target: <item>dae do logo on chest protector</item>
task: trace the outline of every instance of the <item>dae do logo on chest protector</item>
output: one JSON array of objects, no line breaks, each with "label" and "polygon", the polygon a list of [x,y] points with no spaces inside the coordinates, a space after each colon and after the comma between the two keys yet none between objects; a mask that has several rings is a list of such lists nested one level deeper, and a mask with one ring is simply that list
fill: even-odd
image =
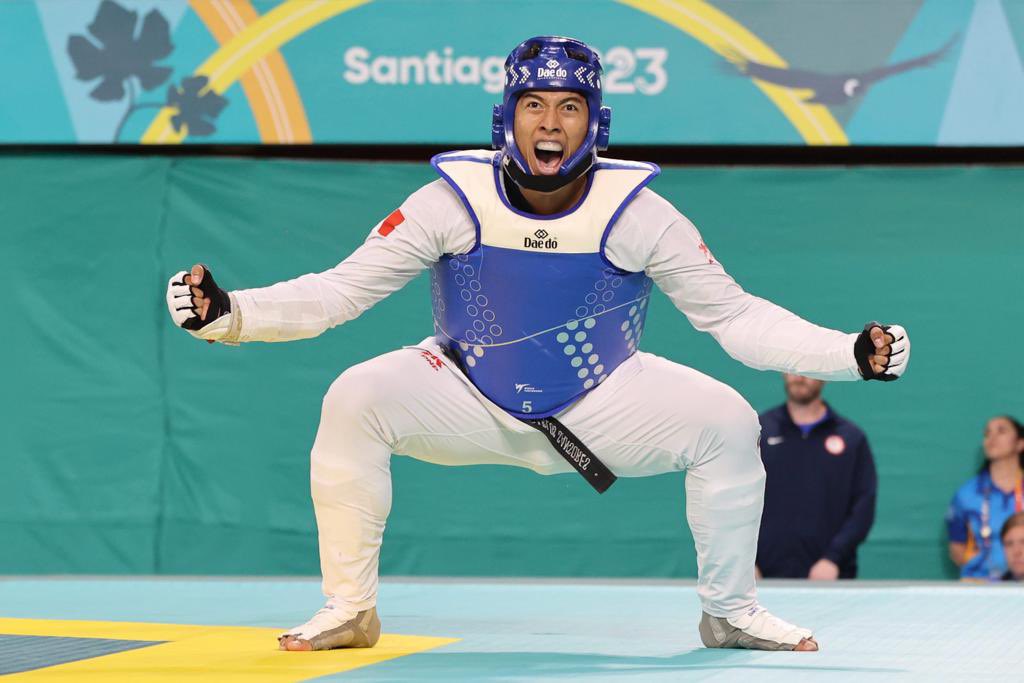
[{"label": "dae do logo on chest protector", "polygon": [[524,238],[523,245],[525,248],[538,249],[547,249],[552,250],[558,248],[558,244],[557,237],[551,236],[545,229],[538,229],[533,233],[533,237],[528,236]]},{"label": "dae do logo on chest protector", "polygon": [[444,256],[430,269],[435,338],[483,394],[507,412],[519,418],[549,417],[595,387],[636,350],[643,328],[652,281],[642,272],[634,273],[619,269],[604,255],[604,244],[618,217],[633,198],[660,171],[652,164],[599,159],[590,172],[583,197],[571,210],[551,216],[530,215],[510,206],[501,188],[499,153],[484,150],[440,154],[431,163],[458,194],[477,229],[477,241],[469,253]]}]

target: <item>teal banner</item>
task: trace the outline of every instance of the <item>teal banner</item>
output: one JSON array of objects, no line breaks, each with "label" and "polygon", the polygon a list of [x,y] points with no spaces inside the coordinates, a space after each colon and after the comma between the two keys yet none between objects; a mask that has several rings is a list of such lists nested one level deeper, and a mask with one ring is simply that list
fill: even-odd
[{"label": "teal banner", "polygon": [[0,101],[0,143],[211,143],[488,144],[491,106],[502,97],[505,54],[520,41],[537,34],[567,34],[590,43],[603,54],[605,102],[613,108],[612,144],[718,144],[1004,146],[1024,145],[1024,0],[922,0],[793,2],[788,0],[433,0],[6,0],[0,4],[0,47],[7,63]]},{"label": "teal banner", "polygon": [[[425,164],[330,162],[146,156],[0,155],[4,229],[0,231],[0,273],[5,274],[0,405],[0,573],[317,574],[319,570],[308,463],[325,392],[341,371],[432,333],[429,280],[425,273],[351,322],[311,340],[282,344],[207,345],[172,325],[164,299],[168,276],[198,260],[209,264],[224,288],[258,287],[333,266],[363,242],[369,230],[436,173]],[[825,399],[867,432],[879,472],[876,522],[859,556],[863,578],[937,579],[956,576],[946,557],[945,511],[954,491],[978,470],[983,427],[993,414],[1024,415],[1021,284],[1024,167],[934,168],[666,168],[652,187],[694,221],[714,253],[744,288],[824,326],[852,331],[871,318],[903,323],[914,341],[913,362],[899,382],[839,382],[826,386]],[[545,477],[515,466],[442,467],[398,456],[392,459],[393,501],[381,557],[383,573],[409,575],[693,577],[696,573],[694,546],[685,518],[683,473],[621,480],[599,497],[575,474]],[[755,371],[728,357],[710,335],[698,333],[665,296],[654,293],[641,349],[692,367],[735,388],[759,411],[785,400],[780,375]]]}]

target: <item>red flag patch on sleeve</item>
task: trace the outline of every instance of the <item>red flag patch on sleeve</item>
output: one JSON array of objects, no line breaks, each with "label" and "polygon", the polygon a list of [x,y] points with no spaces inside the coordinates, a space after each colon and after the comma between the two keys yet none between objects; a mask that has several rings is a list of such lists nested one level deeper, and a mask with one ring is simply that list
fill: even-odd
[{"label": "red flag patch on sleeve", "polygon": [[392,232],[396,227],[405,221],[405,218],[400,209],[397,209],[384,220],[379,229],[379,234],[382,236],[386,236]]},{"label": "red flag patch on sleeve", "polygon": [[699,244],[698,248],[704,255],[707,258],[708,264],[714,264],[715,260],[712,254],[703,240]]}]

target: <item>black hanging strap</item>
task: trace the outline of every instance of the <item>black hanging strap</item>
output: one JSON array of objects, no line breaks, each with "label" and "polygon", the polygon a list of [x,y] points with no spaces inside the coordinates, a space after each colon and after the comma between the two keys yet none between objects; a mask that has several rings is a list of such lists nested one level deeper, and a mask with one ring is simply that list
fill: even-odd
[{"label": "black hanging strap", "polygon": [[549,417],[538,419],[526,419],[522,421],[542,432],[558,453],[573,466],[598,493],[603,493],[618,479],[593,453],[585,444],[554,417]]}]

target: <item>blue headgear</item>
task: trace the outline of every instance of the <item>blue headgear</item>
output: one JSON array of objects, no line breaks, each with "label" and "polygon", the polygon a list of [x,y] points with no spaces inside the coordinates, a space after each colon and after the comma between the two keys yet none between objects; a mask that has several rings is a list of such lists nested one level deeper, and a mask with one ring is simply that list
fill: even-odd
[{"label": "blue headgear", "polygon": [[[570,38],[554,36],[539,36],[524,41],[511,52],[505,62],[506,77],[502,104],[494,105],[492,117],[492,146],[503,151],[503,165],[519,185],[539,191],[553,191],[567,184],[587,171],[600,151],[607,150],[612,109],[602,105],[601,79],[602,69],[597,53],[584,43]],[[556,176],[535,176],[517,147],[514,137],[514,120],[517,101],[524,92],[532,90],[565,90],[577,92],[585,96],[589,112],[588,133],[582,144],[561,166]]]}]

